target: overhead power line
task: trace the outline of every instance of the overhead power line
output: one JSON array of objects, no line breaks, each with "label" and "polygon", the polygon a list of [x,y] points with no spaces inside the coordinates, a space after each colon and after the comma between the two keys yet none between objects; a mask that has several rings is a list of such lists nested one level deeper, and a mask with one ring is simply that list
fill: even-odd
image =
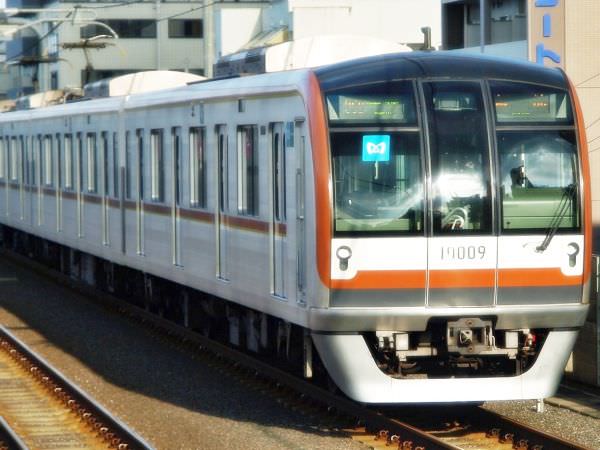
[{"label": "overhead power line", "polygon": [[[42,42],[58,29],[65,21],[60,21],[52,26],[48,32],[38,38],[37,42],[29,46],[18,54],[7,59],[6,62],[12,61],[17,59],[27,54],[32,50],[40,45],[41,41]],[[64,17],[65,19],[70,17],[74,13],[71,11]]]}]

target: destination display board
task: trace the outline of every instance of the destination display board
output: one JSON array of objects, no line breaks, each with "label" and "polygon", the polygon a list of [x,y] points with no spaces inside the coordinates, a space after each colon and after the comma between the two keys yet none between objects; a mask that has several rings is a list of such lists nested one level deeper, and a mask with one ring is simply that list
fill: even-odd
[{"label": "destination display board", "polygon": [[561,123],[572,122],[572,114],[567,93],[559,90],[523,84],[520,88],[513,84],[509,86],[500,84],[496,85],[492,84],[492,92],[496,114],[497,122],[517,122]]},{"label": "destination display board", "polygon": [[415,121],[415,112],[411,97],[407,96],[402,96],[396,97],[392,96],[370,95],[328,95],[327,102],[330,121],[346,121],[366,123],[375,122],[394,122],[402,124],[410,123]]}]

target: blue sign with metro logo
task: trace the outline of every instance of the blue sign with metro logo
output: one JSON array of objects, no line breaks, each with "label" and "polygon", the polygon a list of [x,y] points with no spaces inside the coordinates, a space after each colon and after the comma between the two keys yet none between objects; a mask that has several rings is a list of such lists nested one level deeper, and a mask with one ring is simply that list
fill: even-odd
[{"label": "blue sign with metro logo", "polygon": [[390,158],[390,135],[363,135],[362,152],[362,161],[367,162],[387,162]]}]

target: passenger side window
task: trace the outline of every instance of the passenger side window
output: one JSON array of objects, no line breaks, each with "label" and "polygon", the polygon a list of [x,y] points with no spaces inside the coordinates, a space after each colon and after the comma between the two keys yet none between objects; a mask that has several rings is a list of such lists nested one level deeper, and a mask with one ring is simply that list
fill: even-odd
[{"label": "passenger side window", "polygon": [[258,216],[259,195],[258,146],[257,125],[239,126],[238,129],[238,212],[245,215]]},{"label": "passenger side window", "polygon": [[102,196],[109,196],[109,172],[110,174],[109,165],[109,145],[108,132],[105,131],[101,133],[101,154],[102,162],[100,166],[102,175]]},{"label": "passenger side window", "polygon": [[119,175],[120,171],[119,169],[120,165],[119,156],[119,150],[118,133],[114,132],[113,135],[112,163],[113,173],[113,184],[112,182],[113,190],[113,197],[118,199],[119,195]]},{"label": "passenger side window", "polygon": [[[53,159],[52,154],[53,150],[52,145],[52,135],[46,135],[43,140],[43,175],[44,173],[43,181],[44,185],[49,186],[53,186]],[[16,144],[16,142],[13,143]]]},{"label": "passenger side window", "polygon": [[0,137],[0,179],[4,179],[6,176],[6,170],[5,161],[6,155],[5,142],[3,137]]},{"label": "passenger side window", "polygon": [[87,191],[90,193],[97,193],[97,152],[96,133],[88,133],[87,138]]},{"label": "passenger side window", "polygon": [[138,200],[143,202],[144,198],[144,178],[145,174],[144,155],[144,131],[145,130],[141,129],[136,130],[137,141],[138,163],[137,183],[138,193]]},{"label": "passenger side window", "polygon": [[17,137],[13,137],[11,140],[10,169],[10,180],[15,182],[18,181],[18,163],[19,145],[20,143]]},{"label": "passenger side window", "polygon": [[125,138],[125,155],[126,173],[126,177],[125,184],[126,182],[125,190],[126,198],[130,200],[132,199],[132,182],[133,177],[132,170],[132,166],[133,162],[132,157],[132,146],[130,141],[131,137],[131,132],[127,130]]},{"label": "passenger side window", "polygon": [[62,177],[63,179],[62,167],[61,165],[62,161],[61,134],[56,134],[55,137],[56,149],[55,153],[56,157],[56,184],[57,192],[61,187],[63,182]]},{"label": "passenger side window", "polygon": [[165,200],[164,175],[164,164],[163,133],[163,129],[151,130],[150,140],[151,146],[151,196],[152,201],[157,202],[162,202]]},{"label": "passenger side window", "polygon": [[190,128],[189,135],[189,150],[190,184],[190,206],[195,207],[202,208],[206,207],[206,172],[205,149],[205,132],[204,128],[195,127],[197,128]]},{"label": "passenger side window", "polygon": [[73,187],[74,173],[74,168],[73,139],[72,135],[68,134],[64,136],[64,168],[63,187],[68,190],[72,190],[74,186]]},{"label": "passenger side window", "polygon": [[173,167],[172,174],[174,178],[172,184],[174,190],[173,195],[173,199],[176,206],[180,206],[182,202],[182,185],[183,185],[181,153],[181,127],[172,127],[171,130],[172,155],[173,161]]}]

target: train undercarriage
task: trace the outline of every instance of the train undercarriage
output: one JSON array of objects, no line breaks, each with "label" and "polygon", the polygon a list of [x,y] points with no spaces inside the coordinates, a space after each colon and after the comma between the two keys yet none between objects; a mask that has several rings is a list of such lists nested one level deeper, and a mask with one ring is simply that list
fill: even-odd
[{"label": "train undercarriage", "polygon": [[522,374],[533,365],[544,343],[548,330],[538,329],[495,330],[493,318],[485,319],[471,317],[467,318],[430,321],[425,332],[383,332],[365,333],[364,336],[378,365],[383,372],[393,377],[404,378],[480,377],[513,376]]},{"label": "train undercarriage", "polygon": [[2,245],[7,249],[36,261],[73,279],[86,284],[165,319],[216,340],[274,360],[277,365],[308,377],[325,378],[325,371],[316,354],[313,358],[309,332],[303,328],[286,321],[180,284],[112,262],[10,227],[2,226],[0,236]]}]

